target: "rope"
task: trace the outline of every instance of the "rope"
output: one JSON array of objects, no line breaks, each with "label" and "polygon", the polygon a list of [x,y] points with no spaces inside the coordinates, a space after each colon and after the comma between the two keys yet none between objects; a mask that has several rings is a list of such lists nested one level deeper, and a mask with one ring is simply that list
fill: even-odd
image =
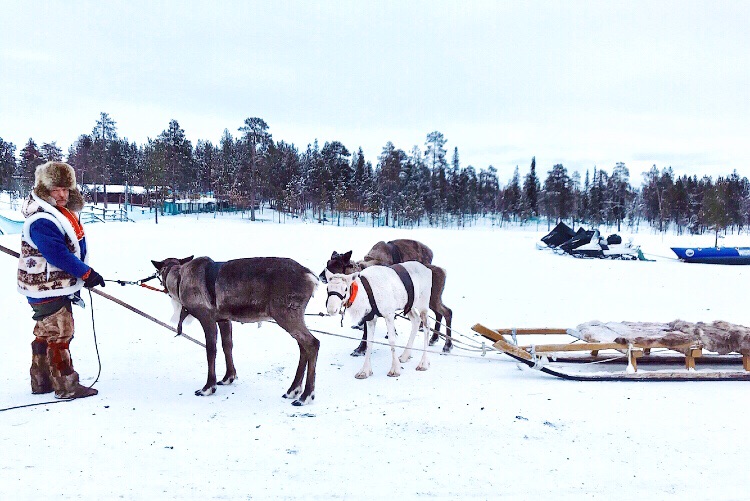
[{"label": "rope", "polygon": [[205,344],[183,333],[182,334],[178,334],[176,328],[166,323],[161,321],[150,315],[112,296],[97,289],[92,289],[92,292],[104,297],[143,317],[183,337],[204,348],[205,348]]},{"label": "rope", "polygon": [[[411,350],[415,351],[432,353],[455,357],[476,359],[479,360],[487,360],[487,357],[480,357],[450,353],[439,353],[431,350],[427,350],[420,348],[412,347]],[[361,341],[361,337],[355,337],[313,329],[307,329],[312,332],[337,337],[359,341]],[[372,340],[371,343],[390,347],[390,343],[383,342]],[[394,348],[402,348],[406,349],[406,346],[402,345],[394,344]],[[277,323],[272,320],[268,322]]]},{"label": "rope", "polygon": [[[178,334],[176,328],[159,320],[152,316],[98,289],[89,289],[90,293],[92,292],[118,304],[135,313],[146,318],[179,335],[205,348],[205,344],[185,334]],[[0,244],[0,251],[4,252],[17,258],[19,257],[19,253]],[[153,287],[145,286],[149,289]],[[146,284],[140,284],[142,287]]]},{"label": "rope", "polygon": [[[453,344],[471,346],[471,348],[464,348],[460,346],[457,346],[458,349],[471,352],[484,353],[489,349],[495,351],[500,351],[492,347],[487,347],[484,342],[480,342],[476,341],[465,334],[451,327],[451,339]],[[434,329],[434,328],[427,326],[432,332],[436,332],[441,339],[445,340],[448,337],[443,333]],[[453,336],[453,332],[461,336],[476,344],[473,345],[462,341]],[[438,321],[430,315],[426,315],[428,319],[440,325],[447,328],[447,325],[442,322]],[[408,318],[401,314],[396,314],[396,316],[408,320]],[[473,336],[478,337],[478,334]]]},{"label": "rope", "polygon": [[669,256],[665,256],[649,253],[642,253],[645,255],[654,257],[658,257],[664,259],[677,261],[681,260],[678,258]]}]

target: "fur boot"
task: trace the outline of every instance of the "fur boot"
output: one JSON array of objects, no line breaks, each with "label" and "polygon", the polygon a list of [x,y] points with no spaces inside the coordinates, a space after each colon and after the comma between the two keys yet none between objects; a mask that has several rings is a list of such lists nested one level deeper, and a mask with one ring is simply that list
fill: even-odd
[{"label": "fur boot", "polygon": [[98,394],[98,390],[84,386],[79,383],[79,376],[74,370],[68,346],[68,342],[60,342],[56,343],[49,343],[48,348],[48,357],[50,361],[51,384],[55,392],[55,397],[60,399],[71,398],[83,398],[96,395]]},{"label": "fur boot", "polygon": [[98,394],[98,390],[84,386],[79,383],[79,376],[75,371],[71,374],[52,377],[52,383],[55,393],[55,398],[61,399],[76,398],[83,398],[96,395]]},{"label": "fur boot", "polygon": [[45,340],[37,338],[32,343],[32,362],[30,370],[32,394],[45,394],[53,391],[50,375],[50,366],[47,351],[48,346]]}]

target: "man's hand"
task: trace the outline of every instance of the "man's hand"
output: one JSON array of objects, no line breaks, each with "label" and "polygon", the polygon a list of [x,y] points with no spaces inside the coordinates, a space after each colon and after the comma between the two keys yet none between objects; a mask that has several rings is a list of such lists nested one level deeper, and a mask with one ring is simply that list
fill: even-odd
[{"label": "man's hand", "polygon": [[105,282],[102,276],[98,273],[95,270],[91,269],[88,277],[84,279],[84,287],[91,289],[96,286],[100,286],[105,287]]}]

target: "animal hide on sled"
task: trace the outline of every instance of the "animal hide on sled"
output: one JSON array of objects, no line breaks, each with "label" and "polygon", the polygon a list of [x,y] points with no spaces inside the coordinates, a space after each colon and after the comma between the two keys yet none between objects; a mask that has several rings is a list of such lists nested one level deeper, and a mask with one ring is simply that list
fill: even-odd
[{"label": "animal hide on sled", "polygon": [[750,328],[724,321],[716,321],[709,323],[700,322],[692,323],[681,320],[676,320],[668,323],[628,322],[606,322],[592,321],[579,325],[576,329],[583,340],[590,342],[612,342],[622,344],[635,344],[646,349],[650,345],[662,344],[668,347],[676,347],[691,343],[702,347],[709,351],[721,354],[725,354],[733,352],[746,353],[750,350]]}]

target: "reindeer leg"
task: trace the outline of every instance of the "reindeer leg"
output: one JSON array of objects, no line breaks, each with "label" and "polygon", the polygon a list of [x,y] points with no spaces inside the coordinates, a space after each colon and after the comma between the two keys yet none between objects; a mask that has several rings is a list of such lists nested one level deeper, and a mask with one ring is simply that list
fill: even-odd
[{"label": "reindeer leg", "polygon": [[375,327],[377,318],[367,322],[366,322],[364,326],[366,340],[367,340],[366,344],[365,359],[362,369],[355,375],[355,378],[360,379],[365,379],[373,374],[371,364],[372,340],[374,336]]},{"label": "reindeer leg", "polygon": [[295,398],[302,393],[302,383],[304,375],[304,371],[307,365],[308,355],[306,348],[298,335],[291,332],[289,333],[297,340],[300,354],[299,360],[293,381],[286,393],[281,396],[284,398],[290,399]]},{"label": "reindeer leg", "polygon": [[[415,369],[419,371],[424,371],[428,369],[430,365],[427,357],[427,353],[429,334],[425,329],[424,333],[423,354],[421,359],[419,363]],[[421,315],[423,324],[427,326],[426,312],[422,312]],[[412,320],[413,325],[416,323]]]},{"label": "reindeer leg", "polygon": [[198,318],[204,330],[206,343],[206,350],[208,366],[208,375],[206,384],[202,389],[194,391],[196,396],[205,396],[214,394],[216,390],[216,381],[215,362],[217,350],[217,323],[212,319]]},{"label": "reindeer leg", "polygon": [[441,314],[437,312],[435,312],[435,327],[432,335],[429,341],[429,345],[431,346],[435,344],[439,338],[440,325],[442,318],[443,318]]},{"label": "reindeer leg", "polygon": [[359,345],[350,355],[356,357],[364,355],[367,348],[367,328],[365,324],[363,335],[362,339]]},{"label": "reindeer leg", "polygon": [[[400,362],[405,363],[411,358],[411,350],[415,338],[420,326],[420,317],[413,309],[408,315],[411,322],[412,327],[408,341],[406,346],[402,354],[399,358]],[[424,331],[426,336],[430,335],[425,331]]]},{"label": "reindeer leg", "polygon": [[445,320],[446,328],[446,340],[443,349],[442,348],[443,353],[449,353],[452,349],[453,345],[452,340],[452,332],[451,328],[452,322],[452,310],[443,304],[443,311]]},{"label": "reindeer leg", "polygon": [[228,385],[237,379],[236,369],[233,363],[233,357],[232,353],[233,345],[231,320],[224,320],[217,323],[221,334],[222,346],[225,358],[226,368],[226,373],[223,379],[216,384],[221,385]]},{"label": "reindeer leg", "polygon": [[395,324],[395,320],[392,314],[384,317],[386,323],[390,348],[392,356],[392,365],[390,370],[387,375],[391,377],[396,377],[400,376],[400,364],[395,352],[395,341],[396,337]]},{"label": "reindeer leg", "polygon": [[175,337],[181,336],[182,334],[183,323],[189,314],[188,310],[184,307],[182,307],[180,311],[180,313],[177,328],[177,333]]},{"label": "reindeer leg", "polygon": [[[304,322],[304,305],[301,309],[290,310],[285,307],[271,311],[272,318],[298,342],[300,357],[294,378],[288,390],[282,397],[295,400],[291,404],[298,406],[310,403],[314,398],[315,372],[320,342],[308,330]],[[303,381],[305,374],[307,368],[307,381],[303,389]]]},{"label": "reindeer leg", "polygon": [[301,346],[303,346],[307,354],[307,370],[305,387],[303,393],[291,404],[297,407],[310,403],[315,397],[315,388],[316,366],[320,344],[319,340],[312,335],[307,328],[303,326],[303,330],[300,337],[301,341]]}]

